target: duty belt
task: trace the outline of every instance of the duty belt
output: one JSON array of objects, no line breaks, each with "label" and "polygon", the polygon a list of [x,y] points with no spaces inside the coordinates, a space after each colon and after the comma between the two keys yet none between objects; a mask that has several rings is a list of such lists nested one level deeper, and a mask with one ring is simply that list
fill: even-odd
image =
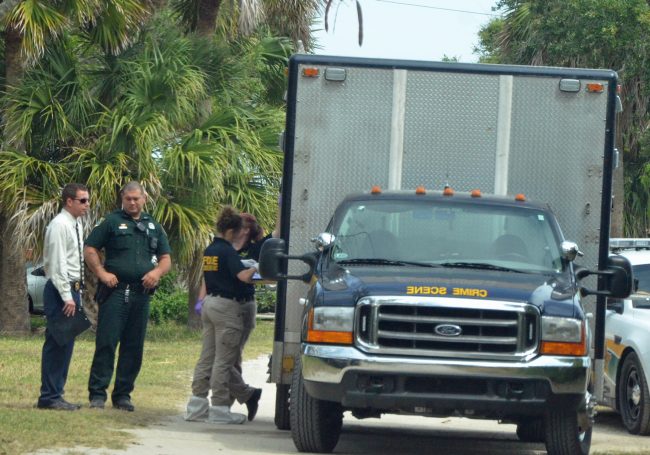
[{"label": "duty belt", "polygon": [[142,283],[137,282],[135,283],[130,283],[118,282],[114,289],[127,290],[128,290],[145,294],[150,293],[150,291],[143,286]]},{"label": "duty belt", "polygon": [[246,301],[250,300],[245,297],[235,297],[228,294],[221,293],[217,292],[212,292],[208,294],[215,297],[219,297],[224,299],[233,300],[238,302],[242,304],[248,302]]}]

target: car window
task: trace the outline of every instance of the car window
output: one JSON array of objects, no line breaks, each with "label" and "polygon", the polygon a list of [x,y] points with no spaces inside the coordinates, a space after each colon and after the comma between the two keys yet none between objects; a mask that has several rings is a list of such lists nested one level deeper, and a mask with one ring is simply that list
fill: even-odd
[{"label": "car window", "polygon": [[646,264],[642,265],[638,265],[633,267],[633,274],[635,279],[638,280],[638,288],[637,293],[650,294],[650,264]]}]

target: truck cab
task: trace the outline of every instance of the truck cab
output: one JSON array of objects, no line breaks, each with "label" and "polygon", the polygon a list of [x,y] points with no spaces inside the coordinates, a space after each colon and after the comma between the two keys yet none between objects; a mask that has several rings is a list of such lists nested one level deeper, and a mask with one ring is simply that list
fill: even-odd
[{"label": "truck cab", "polygon": [[[377,417],[384,413],[495,419],[518,424],[518,434],[525,440],[561,445],[589,446],[595,402],[589,390],[591,371],[589,326],[581,301],[581,275],[572,263],[579,251],[576,244],[565,241],[554,215],[546,206],[527,201],[524,195],[509,197],[483,196],[480,191],[456,194],[450,187],[442,191],[383,191],[376,186],[371,192],[348,195],[337,207],[325,231],[316,238],[317,252],[308,259],[310,285],[304,303],[300,356],[293,377],[291,425],[299,427],[297,448],[312,451],[331,451],[338,440],[344,410],[350,410],[356,418]],[[272,243],[262,251],[261,275],[280,280],[283,257]],[[622,294],[628,270],[620,268],[610,290]],[[313,435],[322,435],[322,440],[314,446]]]}]

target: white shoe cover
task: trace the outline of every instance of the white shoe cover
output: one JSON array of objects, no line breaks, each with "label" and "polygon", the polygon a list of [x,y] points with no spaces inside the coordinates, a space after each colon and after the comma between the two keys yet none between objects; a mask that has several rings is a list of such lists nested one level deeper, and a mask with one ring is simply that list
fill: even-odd
[{"label": "white shoe cover", "polygon": [[191,396],[187,404],[186,408],[186,412],[184,418],[187,421],[203,421],[208,418],[209,410],[209,402],[207,398],[200,397],[196,396]]},{"label": "white shoe cover", "polygon": [[229,406],[209,406],[209,415],[207,421],[211,423],[226,424],[243,424],[246,420],[246,416],[242,414],[236,413],[231,413]]}]

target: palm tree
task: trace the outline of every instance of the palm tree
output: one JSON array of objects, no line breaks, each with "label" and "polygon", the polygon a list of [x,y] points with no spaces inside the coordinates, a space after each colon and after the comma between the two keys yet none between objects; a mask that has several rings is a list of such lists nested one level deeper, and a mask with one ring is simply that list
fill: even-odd
[{"label": "palm tree", "polygon": [[[162,222],[172,241],[174,260],[189,284],[196,282],[197,260],[211,236],[216,213],[223,204],[229,203],[256,214],[269,227],[275,215],[276,197],[281,171],[282,156],[275,143],[283,121],[278,85],[283,85],[283,71],[290,49],[285,41],[263,36],[242,39],[230,45],[216,38],[210,40],[184,35],[174,24],[171,16],[163,14],[152,19],[128,49],[116,56],[109,56],[98,46],[88,45],[87,33],[69,34],[47,49],[37,64],[26,72],[21,85],[6,95],[6,130],[26,144],[28,155],[10,151],[0,152],[0,203],[9,208],[19,228],[15,236],[16,244],[32,247],[37,255],[44,227],[56,212],[59,187],[66,181],[86,182],[91,190],[91,223],[115,206],[117,190],[127,181],[134,178],[142,181],[151,197],[147,210]],[[205,121],[196,108],[207,98],[212,104],[211,114]],[[109,77],[111,84],[103,83]]]},{"label": "palm tree", "polygon": [[[0,15],[4,29],[4,78],[5,92],[10,93],[20,85],[24,70],[38,61],[43,55],[47,46],[54,43],[72,29],[83,28],[91,42],[113,52],[118,52],[131,40],[138,25],[147,12],[139,0],[68,0],[53,2],[43,0],[19,1],[14,0],[0,3]],[[23,332],[29,330],[29,320],[22,304],[26,301],[24,271],[24,260],[22,246],[14,241],[16,222],[20,217],[14,216],[13,210],[27,203],[26,190],[17,186],[13,195],[3,195],[5,200],[0,211],[0,318],[0,332]],[[21,135],[15,130],[7,130],[6,125],[3,134],[3,149],[29,153]]]},{"label": "palm tree", "polygon": [[[648,236],[649,228],[647,215],[650,205],[648,195],[650,187],[650,170],[646,165],[649,141],[645,138],[650,122],[650,105],[645,88],[650,81],[649,48],[647,21],[650,8],[646,0],[613,1],[601,0],[548,1],[530,0],[501,0],[497,5],[504,8],[505,16],[492,21],[481,32],[483,60],[502,63],[580,67],[612,68],[618,71],[622,85],[621,94],[625,110],[618,116],[617,140],[618,148],[623,152],[619,160],[619,168],[615,171],[614,208],[612,223],[612,236],[622,236],[624,226],[628,236]],[[627,177],[623,178],[623,155],[626,161]],[[624,203],[626,207],[624,221]]]}]

